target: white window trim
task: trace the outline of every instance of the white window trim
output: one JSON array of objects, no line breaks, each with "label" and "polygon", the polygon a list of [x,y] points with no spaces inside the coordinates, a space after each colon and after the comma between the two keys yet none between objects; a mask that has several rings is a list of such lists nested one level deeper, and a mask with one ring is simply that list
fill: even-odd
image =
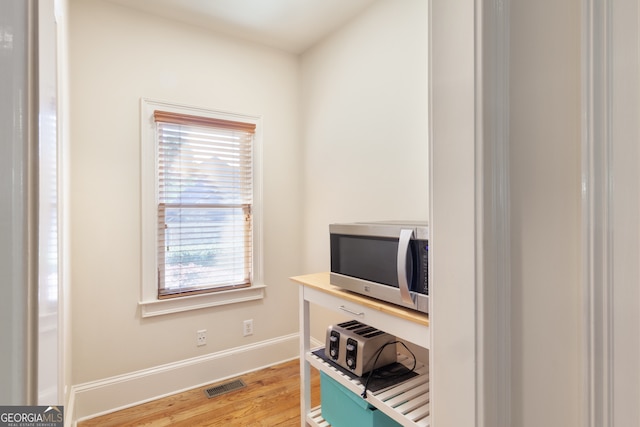
[{"label": "white window trim", "polygon": [[[262,117],[252,116],[212,110],[143,98],[140,105],[141,117],[141,250],[141,298],[139,302],[142,317],[149,317],[260,299],[264,298],[263,264],[262,183]],[[158,109],[166,111],[256,124],[253,169],[254,167],[253,200],[253,275],[251,287],[166,299],[159,299],[157,285],[156,229],[157,213],[157,197],[155,173],[156,163],[156,128],[152,113]]]}]

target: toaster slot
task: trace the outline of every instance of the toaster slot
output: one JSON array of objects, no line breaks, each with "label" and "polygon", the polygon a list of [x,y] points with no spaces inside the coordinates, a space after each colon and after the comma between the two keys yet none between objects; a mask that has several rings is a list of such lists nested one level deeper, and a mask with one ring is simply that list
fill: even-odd
[{"label": "toaster slot", "polygon": [[366,336],[371,333],[374,332],[379,331],[375,328],[371,327],[368,327],[360,329],[356,331],[355,332],[355,333],[362,336]]},{"label": "toaster slot", "polygon": [[352,331],[356,331],[356,330],[368,327],[367,325],[361,323],[356,321],[357,322],[355,322],[344,328],[344,329]]},{"label": "toaster slot", "polygon": [[385,334],[385,332],[380,330],[376,330],[373,332],[369,333],[363,336],[366,338],[372,338],[380,335]]},{"label": "toaster slot", "polygon": [[341,323],[340,322],[337,326],[344,328],[349,328],[353,326],[362,325],[361,323],[356,320],[350,320],[352,321],[348,321]]}]

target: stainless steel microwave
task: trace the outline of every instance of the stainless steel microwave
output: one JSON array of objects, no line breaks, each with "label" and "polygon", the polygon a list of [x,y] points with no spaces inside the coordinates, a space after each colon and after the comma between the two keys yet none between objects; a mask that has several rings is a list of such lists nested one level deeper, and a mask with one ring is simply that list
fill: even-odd
[{"label": "stainless steel microwave", "polygon": [[330,240],[331,262],[330,283],[348,290],[427,313],[429,308],[428,257],[428,226],[426,222],[408,222],[387,221],[383,222],[330,224]]}]

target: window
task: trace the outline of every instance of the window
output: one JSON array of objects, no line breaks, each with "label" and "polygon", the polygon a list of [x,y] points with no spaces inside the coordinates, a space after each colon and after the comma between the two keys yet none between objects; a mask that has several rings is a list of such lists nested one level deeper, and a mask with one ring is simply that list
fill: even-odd
[{"label": "window", "polygon": [[146,100],[142,100],[142,244],[143,252],[142,307],[143,317],[264,297],[260,266],[260,228],[259,165],[259,118],[192,108]]}]

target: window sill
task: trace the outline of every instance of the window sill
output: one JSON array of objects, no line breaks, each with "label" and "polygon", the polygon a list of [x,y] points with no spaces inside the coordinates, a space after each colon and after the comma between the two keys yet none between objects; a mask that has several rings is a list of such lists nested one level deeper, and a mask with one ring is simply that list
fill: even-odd
[{"label": "window sill", "polygon": [[210,293],[160,300],[156,299],[139,302],[142,317],[144,318],[157,316],[210,307],[261,299],[264,298],[264,290],[267,285],[259,284],[255,284],[250,287]]}]

